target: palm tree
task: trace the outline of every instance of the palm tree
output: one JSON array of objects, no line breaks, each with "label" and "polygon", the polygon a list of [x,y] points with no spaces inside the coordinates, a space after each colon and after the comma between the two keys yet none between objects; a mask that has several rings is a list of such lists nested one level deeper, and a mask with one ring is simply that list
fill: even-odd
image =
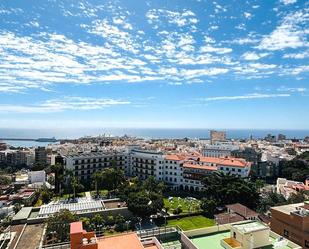
[{"label": "palm tree", "polygon": [[61,187],[61,183],[63,179],[63,169],[64,171],[63,165],[59,164],[56,164],[51,166],[51,170],[55,175],[55,191],[56,193],[60,193],[61,191],[60,192]]},{"label": "palm tree", "polygon": [[92,179],[93,179],[95,183],[95,188],[97,198],[99,195],[99,191],[98,184],[102,179],[102,172],[100,171],[98,171],[92,174]]},{"label": "palm tree", "polygon": [[71,194],[73,186],[72,183],[73,174],[73,170],[67,169],[64,172],[64,180],[66,187],[67,191],[68,191],[67,193],[69,194],[69,198],[71,198]]},{"label": "palm tree", "polygon": [[73,196],[74,200],[76,196],[76,189],[79,185],[79,183],[77,179],[75,179],[77,178],[73,176],[71,180],[71,185],[73,189]]}]

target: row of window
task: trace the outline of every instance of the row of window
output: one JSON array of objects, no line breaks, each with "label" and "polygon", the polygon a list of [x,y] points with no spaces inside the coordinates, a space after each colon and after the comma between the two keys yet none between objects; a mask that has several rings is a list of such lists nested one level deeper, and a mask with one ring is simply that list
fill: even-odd
[{"label": "row of window", "polygon": [[[138,158],[133,158],[134,163],[135,162],[146,163],[154,164],[156,162],[153,160],[144,159]],[[159,161],[159,164],[161,164],[161,161]]]},{"label": "row of window", "polygon": [[[110,163],[100,163],[98,164],[89,165],[85,166],[87,165],[82,165],[78,166],[78,165],[75,166],[75,170],[88,169],[93,169],[103,167],[107,167],[111,166]],[[119,162],[118,165],[114,165],[118,167],[120,166],[123,166],[124,165],[123,162]],[[125,167],[127,167],[126,165]]]},{"label": "row of window", "polygon": [[108,158],[104,157],[105,158],[98,158],[88,159],[74,160],[74,164],[76,165],[77,164],[92,163],[99,162],[108,162],[114,160],[123,160],[128,158],[126,157],[117,157],[113,158],[115,157]]},{"label": "row of window", "polygon": [[[228,171],[236,172],[236,169],[234,168],[233,167],[230,171],[230,168],[228,168],[220,167],[220,170],[225,171],[223,170]],[[241,169],[237,169],[237,172],[242,172]]]}]

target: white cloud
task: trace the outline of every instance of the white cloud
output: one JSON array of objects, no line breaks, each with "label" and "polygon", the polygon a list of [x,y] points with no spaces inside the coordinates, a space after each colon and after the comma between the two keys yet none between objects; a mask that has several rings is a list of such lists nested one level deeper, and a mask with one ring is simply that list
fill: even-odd
[{"label": "white cloud", "polygon": [[268,53],[261,53],[259,54],[255,52],[247,52],[243,54],[242,57],[243,59],[251,61],[249,60],[259,60],[259,59],[268,55]]},{"label": "white cloud", "polygon": [[228,43],[241,45],[250,44],[255,44],[259,42],[261,40],[253,37],[247,37],[245,38],[237,38],[231,41],[228,41]]},{"label": "white cloud", "polygon": [[250,63],[249,66],[253,68],[265,70],[263,69],[273,69],[277,67],[275,64],[271,64],[255,63]]},{"label": "white cloud", "polygon": [[293,4],[297,2],[297,0],[281,0],[279,1],[285,5]]},{"label": "white cloud", "polygon": [[233,100],[237,100],[254,99],[258,99],[271,98],[286,97],[290,97],[290,94],[264,94],[255,93],[251,94],[234,96],[226,96],[210,97],[202,99],[200,100],[205,101],[216,101]]},{"label": "white cloud", "polygon": [[252,14],[248,12],[244,12],[244,16],[245,18],[250,20],[252,18]]},{"label": "white cloud", "polygon": [[302,24],[306,24],[309,20],[309,15],[305,10],[300,10],[293,13],[291,13],[284,17],[282,23],[278,26],[276,28],[271,34],[265,36],[257,47],[259,49],[272,50],[272,51],[276,50],[280,50],[288,48],[294,48],[292,49],[309,46],[309,43],[307,42],[306,35],[309,31],[309,30],[303,29]]},{"label": "white cloud", "polygon": [[163,9],[150,9],[146,14],[148,21],[151,24],[162,22],[163,19],[166,19],[169,24],[174,24],[178,26],[179,27],[184,27],[182,26],[197,24],[198,20],[195,16],[195,15],[191,10],[187,10],[185,9],[181,12],[172,11]]},{"label": "white cloud", "polygon": [[292,53],[284,54],[283,57],[284,58],[298,59],[302,59],[309,58],[309,50],[307,50],[302,52],[296,53]]},{"label": "white cloud", "polygon": [[306,92],[307,90],[307,88],[301,87],[283,87],[285,86],[278,88],[277,91],[284,92],[293,92],[291,93],[296,92]]},{"label": "white cloud", "polygon": [[231,48],[219,47],[214,47],[210,45],[204,45],[206,46],[202,46],[200,50],[201,50],[201,52],[209,53],[213,53],[222,54],[231,53],[232,51],[232,49]]},{"label": "white cloud", "polygon": [[125,105],[132,104],[128,101],[126,101],[111,99],[97,98],[75,97],[65,97],[61,99],[54,99],[45,101],[45,102],[34,105],[18,105],[0,104],[0,112],[29,113],[43,113],[58,112],[70,110],[88,110],[101,109],[113,106],[120,105]]}]

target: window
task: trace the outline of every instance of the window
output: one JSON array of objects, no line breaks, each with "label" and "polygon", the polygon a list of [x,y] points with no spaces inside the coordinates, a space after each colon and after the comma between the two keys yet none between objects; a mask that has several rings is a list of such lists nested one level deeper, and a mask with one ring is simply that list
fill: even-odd
[{"label": "window", "polygon": [[284,235],[285,237],[289,237],[289,231],[285,229],[284,230]]},{"label": "window", "polygon": [[232,171],[235,171],[235,168],[232,168]]},{"label": "window", "polygon": [[241,172],[241,169],[238,169],[238,172]]}]

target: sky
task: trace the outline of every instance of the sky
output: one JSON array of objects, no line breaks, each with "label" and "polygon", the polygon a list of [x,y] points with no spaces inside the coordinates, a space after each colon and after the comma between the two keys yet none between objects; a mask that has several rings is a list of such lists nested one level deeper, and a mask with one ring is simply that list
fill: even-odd
[{"label": "sky", "polygon": [[115,0],[67,1],[53,0],[40,1],[28,0],[0,0],[0,128],[67,128],[71,129],[105,127],[151,128],[297,129],[309,129],[309,41],[309,2],[300,0],[249,1],[231,0],[222,1],[198,0]]}]

